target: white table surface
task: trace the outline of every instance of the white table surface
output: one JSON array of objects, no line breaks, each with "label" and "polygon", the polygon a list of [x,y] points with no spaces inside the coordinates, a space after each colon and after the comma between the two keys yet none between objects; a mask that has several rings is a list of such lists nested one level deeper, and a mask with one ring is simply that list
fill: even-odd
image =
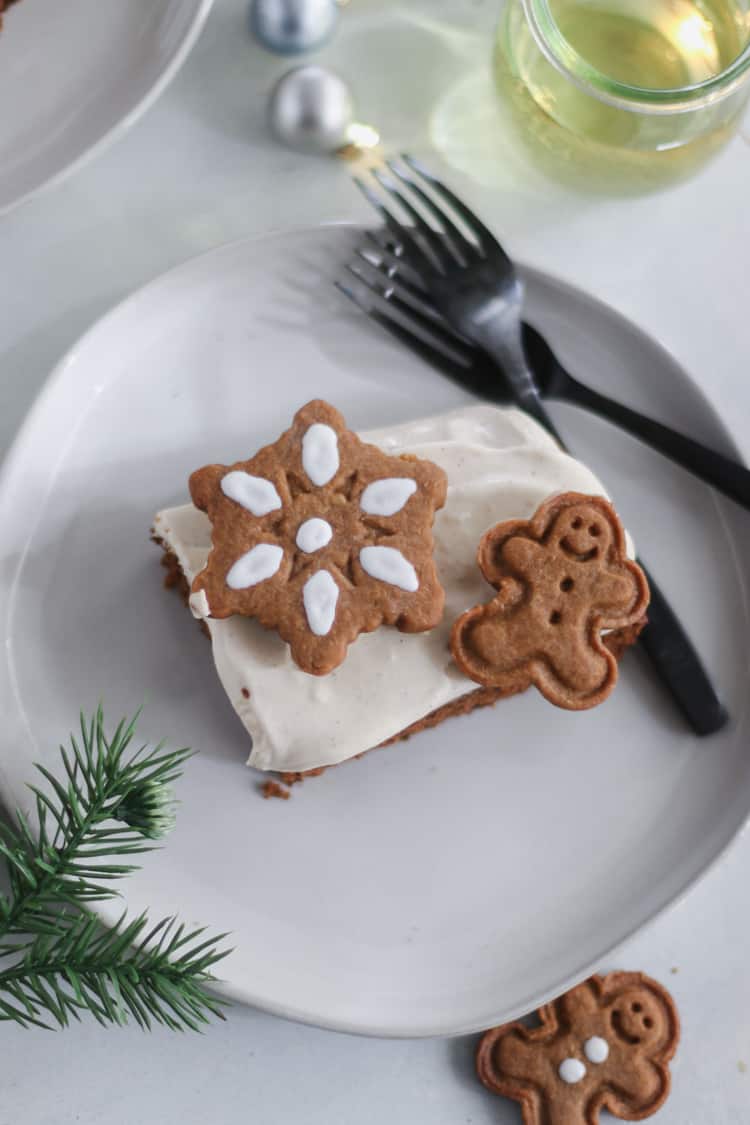
[{"label": "white table surface", "polygon": [[[711,166],[687,184],[647,198],[606,199],[569,193],[541,179],[515,148],[498,105],[490,97],[485,65],[499,0],[352,0],[335,43],[318,54],[353,81],[363,119],[375,120],[393,146],[407,145],[437,162],[436,146],[456,187],[496,225],[513,255],[587,288],[639,322],[673,351],[709,393],[744,453],[750,456],[750,308],[749,124]],[[268,138],[264,125],[265,94],[289,63],[260,51],[245,32],[246,0],[217,0],[206,31],[182,73],[153,110],[125,138],[63,184],[0,219],[0,450],[4,450],[52,365],[88,325],[123,295],[190,255],[249,233],[368,216],[341,163],[288,153]],[[98,1029],[92,1020],[59,1035],[0,1025],[3,1061],[0,1125],[65,1125],[69,1122],[108,1125],[306,1121],[310,1125],[378,1125],[387,1120],[414,1125],[477,1125],[521,1120],[516,1105],[487,1094],[473,1076],[474,1040],[398,1042],[351,1038],[290,1024],[248,1009],[234,1008],[226,1023],[201,1036]],[[686,901],[622,949],[608,968],[644,969],[673,989],[685,1024],[671,1098],[656,1120],[667,1125],[742,1125],[750,1121],[750,971],[748,964],[750,837],[747,833]]]}]

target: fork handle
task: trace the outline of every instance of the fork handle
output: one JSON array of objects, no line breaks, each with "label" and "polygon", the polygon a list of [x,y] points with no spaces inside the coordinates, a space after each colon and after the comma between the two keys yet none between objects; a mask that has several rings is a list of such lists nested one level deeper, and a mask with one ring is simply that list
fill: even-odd
[{"label": "fork handle", "polygon": [[[717,695],[699,656],[678,618],[640,558],[639,563],[646,573],[651,592],[648,623],[640,636],[640,644],[647,654],[655,671],[696,734],[704,736],[715,733],[725,725],[730,717]],[[533,374],[528,366],[519,336],[517,348],[513,333],[502,329],[497,335],[488,324],[481,343],[485,350],[499,365],[511,388],[515,402],[545,427],[565,450],[565,445],[540,398]]]},{"label": "fork handle", "polygon": [[496,313],[482,325],[477,327],[471,337],[500,369],[515,403],[544,427],[564,449],[563,440],[555,428],[542,401],[538,384],[526,358],[515,311],[511,309],[506,321],[505,310]]},{"label": "fork handle", "polygon": [[593,412],[617,424],[745,508],[750,510],[750,470],[736,461],[710,449],[704,445],[597,392],[569,377],[560,398]]},{"label": "fork handle", "polygon": [[651,599],[648,611],[648,622],[639,639],[639,644],[647,653],[653,666],[660,672],[662,680],[680,709],[687,718],[696,734],[706,736],[716,733],[726,725],[730,715],[718,697],[697,653],[668,602],[640,557],[637,561],[645,573],[650,587]]}]

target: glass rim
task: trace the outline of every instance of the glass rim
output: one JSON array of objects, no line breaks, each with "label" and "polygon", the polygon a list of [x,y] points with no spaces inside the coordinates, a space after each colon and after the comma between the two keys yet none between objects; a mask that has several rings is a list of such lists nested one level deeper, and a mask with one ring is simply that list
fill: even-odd
[{"label": "glass rim", "polygon": [[567,40],[560,29],[550,7],[550,0],[521,0],[524,13],[538,47],[551,64],[584,92],[609,105],[631,112],[635,111],[653,114],[670,114],[688,112],[723,100],[744,84],[750,75],[750,41],[729,66],[717,74],[701,82],[681,87],[658,89],[634,86],[611,77],[587,61]]}]

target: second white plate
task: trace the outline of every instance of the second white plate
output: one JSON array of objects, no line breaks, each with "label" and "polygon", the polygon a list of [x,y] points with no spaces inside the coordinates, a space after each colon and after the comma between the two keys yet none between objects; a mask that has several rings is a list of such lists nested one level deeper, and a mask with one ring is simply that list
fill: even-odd
[{"label": "second white plate", "polygon": [[5,107],[0,119],[0,213],[60,177],[132,123],[153,102],[179,68],[198,35],[214,0],[66,0],[65,4],[39,0],[24,0],[7,11],[0,36],[0,106]]},{"label": "second white plate", "polygon": [[[221,968],[228,994],[280,1014],[334,1028],[385,1035],[459,1034],[517,1015],[565,989],[689,887],[729,843],[750,812],[748,736],[747,518],[684,473],[607,425],[572,409],[554,408],[569,443],[604,479],[649,563],[688,626],[732,711],[732,726],[705,742],[692,737],[637,653],[627,656],[618,691],[600,711],[579,715],[558,712],[532,692],[337,769],[296,789],[291,803],[259,799],[256,775],[244,768],[247,740],[213,673],[207,643],[178,599],[162,589],[158,550],[147,539],[154,511],[186,499],[188,473],[211,459],[243,456],[277,435],[301,403],[317,395],[333,401],[356,429],[383,425],[458,406],[467,396],[395,344],[341,299],[329,283],[356,243],[356,231],[328,228],[234,244],[187,264],[127,300],[89,333],[58,368],[19,436],[0,479],[0,519],[5,545],[0,576],[4,653],[0,667],[0,785],[7,801],[24,804],[35,759],[57,768],[57,745],[79,712],[103,698],[111,720],[147,701],[141,732],[199,749],[179,787],[179,824],[162,852],[144,858],[143,870],[124,885],[130,906],[230,930],[235,951]],[[546,330],[569,367],[596,386],[726,449],[725,434],[691,381],[657,345],[605,306],[547,277],[529,272],[528,316]]]}]

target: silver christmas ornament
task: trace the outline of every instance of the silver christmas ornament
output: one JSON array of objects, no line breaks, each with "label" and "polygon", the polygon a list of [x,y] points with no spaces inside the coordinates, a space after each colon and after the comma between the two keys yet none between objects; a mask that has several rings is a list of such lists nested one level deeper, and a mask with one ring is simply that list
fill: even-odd
[{"label": "silver christmas ornament", "polygon": [[328,39],[334,30],[339,12],[338,0],[252,0],[250,12],[251,29],[256,38],[267,48],[280,54],[294,54],[315,49]]},{"label": "silver christmas ornament", "polygon": [[348,88],[341,78],[325,68],[314,65],[306,65],[291,70],[280,79],[271,93],[268,109],[268,118],[271,129],[279,139],[290,147],[307,152],[332,153],[347,143],[354,110],[352,98]]}]

